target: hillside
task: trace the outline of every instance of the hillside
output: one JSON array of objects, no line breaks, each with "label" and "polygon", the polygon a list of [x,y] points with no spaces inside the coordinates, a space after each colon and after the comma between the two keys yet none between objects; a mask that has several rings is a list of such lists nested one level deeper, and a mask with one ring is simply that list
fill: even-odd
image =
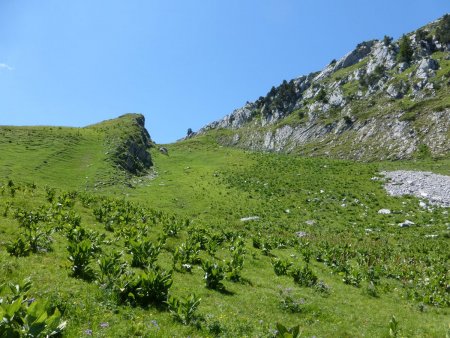
[{"label": "hillside", "polygon": [[24,127],[0,126],[0,143],[2,158],[2,164],[0,168],[0,175],[7,179],[18,180],[25,180],[31,183],[42,183],[57,186],[61,184],[72,188],[89,189],[119,182],[126,182],[126,176],[144,173],[152,164],[151,157],[147,151],[151,144],[151,140],[144,126],[144,116],[136,114],[127,114],[116,119],[83,128],[55,127]]},{"label": "hillside", "polygon": [[448,15],[399,40],[367,41],[343,58],[332,62],[323,71],[280,84],[265,96],[179,142],[165,145],[169,154],[162,153],[146,131],[144,115],[128,114],[82,128],[38,126],[18,127],[0,125],[0,338],[33,337],[348,337],[440,337],[450,336],[450,197],[450,142],[450,81],[449,20]]},{"label": "hillside", "polygon": [[211,123],[200,130],[197,134],[212,133],[221,144],[249,149],[362,160],[389,159],[409,159],[423,156],[446,157],[450,150],[450,23],[450,16],[446,15],[440,19],[404,36],[396,41],[386,35],[383,39],[362,42],[352,51],[338,60],[332,60],[328,66],[321,71],[287,81],[272,89],[264,96],[236,110],[222,119]]},{"label": "hillside", "polygon": [[[425,202],[413,197],[391,197],[386,194],[379,171],[389,169],[425,169],[450,175],[448,160],[365,164],[339,160],[301,158],[289,155],[255,153],[218,145],[213,137],[204,135],[169,146],[170,157],[151,147],[155,176],[130,176],[126,182],[116,181],[103,186],[84,185],[84,177],[97,173],[85,163],[93,163],[99,170],[97,178],[105,181],[109,163],[103,142],[99,142],[102,156],[95,157],[94,143],[118,122],[111,120],[86,130],[29,127],[42,135],[26,150],[23,133],[29,128],[10,128],[8,136],[21,154],[8,162],[10,177],[0,182],[0,284],[12,282],[18,287],[0,289],[0,315],[6,318],[5,308],[32,322],[29,312],[54,314],[50,328],[65,323],[64,336],[129,337],[205,336],[234,337],[249,336],[276,337],[277,322],[289,328],[299,324],[303,336],[333,337],[338,336],[388,336],[390,328],[399,335],[413,337],[442,337],[448,325],[448,254],[449,250],[448,208],[418,206]],[[46,159],[49,167],[35,170],[35,164]],[[40,159],[31,157],[36,150],[48,156]],[[416,224],[408,228],[397,226],[406,220]],[[60,137],[46,144],[57,129]],[[81,142],[70,141],[79,130]],[[74,165],[84,157],[88,161],[78,166]],[[59,161],[47,154],[61,154]],[[389,215],[378,211],[387,208],[392,211]],[[31,277],[32,285],[20,281]],[[69,148],[77,151],[70,156],[66,153]],[[31,165],[22,159],[29,156]]]}]

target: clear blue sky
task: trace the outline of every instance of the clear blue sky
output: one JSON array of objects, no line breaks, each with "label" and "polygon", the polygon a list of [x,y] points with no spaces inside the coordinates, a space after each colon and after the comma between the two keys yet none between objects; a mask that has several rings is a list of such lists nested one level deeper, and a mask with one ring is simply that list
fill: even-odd
[{"label": "clear blue sky", "polygon": [[362,41],[389,35],[396,38],[429,22],[450,11],[450,0],[260,0],[102,0],[0,0],[0,125],[50,125],[83,126],[130,112],[138,112],[146,115],[146,125],[153,139],[159,143],[170,142],[184,136],[188,127],[195,130],[268,92],[271,87],[289,79],[321,69],[333,59],[341,57]]}]

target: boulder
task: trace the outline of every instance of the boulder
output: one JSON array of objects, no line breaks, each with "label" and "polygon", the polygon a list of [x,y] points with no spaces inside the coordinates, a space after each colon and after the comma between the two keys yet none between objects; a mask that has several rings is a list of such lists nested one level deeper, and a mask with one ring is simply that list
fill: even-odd
[{"label": "boulder", "polygon": [[159,150],[161,153],[168,156],[168,149],[165,147],[160,147]]}]

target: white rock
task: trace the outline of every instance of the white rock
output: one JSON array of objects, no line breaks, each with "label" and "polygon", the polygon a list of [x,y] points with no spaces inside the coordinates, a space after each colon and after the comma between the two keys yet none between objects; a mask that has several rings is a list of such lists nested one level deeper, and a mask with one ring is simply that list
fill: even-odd
[{"label": "white rock", "polygon": [[399,226],[403,228],[404,227],[410,227],[410,226],[415,224],[415,223],[409,220],[405,220],[404,222],[400,223],[399,222]]},{"label": "white rock", "polygon": [[259,220],[261,218],[258,216],[252,216],[248,217],[245,217],[240,219],[240,221],[244,222],[249,221],[255,220]]},{"label": "white rock", "polygon": [[378,214],[391,214],[391,211],[388,209],[380,209],[379,211],[378,209]]}]

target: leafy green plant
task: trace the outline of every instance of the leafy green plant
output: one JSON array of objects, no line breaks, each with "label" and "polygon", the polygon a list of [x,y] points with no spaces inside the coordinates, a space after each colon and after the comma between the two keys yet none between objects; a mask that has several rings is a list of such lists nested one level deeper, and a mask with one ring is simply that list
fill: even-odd
[{"label": "leafy green plant", "polygon": [[389,336],[395,338],[397,338],[398,337],[400,332],[399,328],[399,324],[394,315],[391,318],[390,322],[389,320]]},{"label": "leafy green plant", "polygon": [[167,303],[169,311],[173,318],[180,322],[184,325],[188,325],[197,318],[195,313],[200,303],[201,299],[194,294],[190,294],[187,298],[183,299],[179,299],[173,296],[169,296]]},{"label": "leafy green plant", "polygon": [[241,278],[241,272],[243,268],[245,251],[245,245],[243,239],[239,236],[233,243],[230,247],[231,255],[232,255],[231,260],[226,262],[226,268],[225,266],[226,274],[228,279],[234,282],[238,282]]},{"label": "leafy green plant", "polygon": [[90,240],[86,239],[78,243],[74,242],[69,242],[67,249],[69,253],[68,259],[72,265],[71,267],[72,275],[77,278],[87,279],[88,280],[94,278],[94,272],[90,265],[91,258],[93,257],[95,251]]},{"label": "leafy green plant", "polygon": [[286,275],[288,275],[289,270],[293,263],[286,259],[272,259],[272,261],[271,261],[274,271],[277,276]]},{"label": "leafy green plant", "polygon": [[27,256],[31,253],[31,248],[28,242],[24,237],[25,236],[18,236],[20,237],[8,243],[6,247],[7,252],[12,256],[21,257]]},{"label": "leafy green plant", "polygon": [[314,290],[319,293],[323,295],[323,296],[327,296],[331,293],[331,289],[329,285],[328,285],[324,282],[320,280],[314,285]]},{"label": "leafy green plant", "polygon": [[318,279],[317,277],[309,266],[310,265],[304,265],[303,268],[297,267],[292,268],[290,272],[290,274],[293,278],[294,282],[300,285],[301,286],[311,287],[315,285]]},{"label": "leafy green plant", "polygon": [[45,188],[46,196],[47,201],[51,203],[53,202],[56,194],[56,190],[57,189],[46,186]]},{"label": "leafy green plant", "polygon": [[342,279],[345,284],[348,284],[357,287],[359,287],[361,282],[363,278],[363,276],[361,272],[358,268],[347,264],[344,268],[344,271],[340,273],[343,277]]},{"label": "leafy green plant", "polygon": [[[48,337],[60,335],[66,326],[66,322],[62,320],[60,311],[56,308],[52,309],[47,302],[28,297],[28,292],[32,285],[31,280],[27,279],[19,284],[15,284],[9,283],[8,285],[12,294],[6,296],[0,299],[0,333],[1,337]],[[2,290],[6,286],[2,286]]]},{"label": "leafy green plant", "polygon": [[[200,262],[200,258],[199,256],[201,245],[199,242],[189,240],[183,243],[182,243],[180,247],[176,248],[173,255],[173,266],[179,270],[185,265],[189,265],[196,264]],[[185,270],[187,269],[182,269]]]},{"label": "leafy green plant", "polygon": [[128,252],[132,255],[132,259],[131,266],[141,268],[152,267],[154,266],[160,252],[160,246],[155,244],[151,241],[147,239],[131,239],[128,243]]},{"label": "leafy green plant", "polygon": [[167,300],[169,290],[173,282],[172,273],[162,270],[150,270],[152,269],[132,275],[124,274],[115,282],[114,289],[119,303],[129,303],[134,306],[138,305],[145,307],[151,304],[162,306]]},{"label": "leafy green plant", "polygon": [[289,328],[280,323],[277,323],[276,326],[277,331],[276,332],[275,337],[288,338],[299,338],[300,336],[300,327],[299,325]]},{"label": "leafy green plant", "polygon": [[301,241],[299,246],[299,250],[304,260],[307,264],[309,264],[312,254],[313,254],[311,248],[310,243],[305,241]]},{"label": "leafy green plant", "polygon": [[66,233],[66,236],[70,243],[71,242],[78,243],[84,240],[89,240],[91,243],[93,253],[97,253],[101,252],[101,243],[105,238],[105,234],[101,234],[94,230],[87,229],[83,227],[79,226],[70,226]]},{"label": "leafy green plant", "polygon": [[224,288],[222,281],[224,278],[224,267],[220,264],[216,262],[212,262],[206,260],[202,262],[202,268],[205,274],[204,273],[205,284],[206,282],[206,287],[212,289],[220,290]]},{"label": "leafy green plant", "polygon": [[109,255],[102,255],[97,261],[99,267],[100,273],[98,277],[99,282],[108,286],[112,286],[117,279],[125,272],[127,264],[121,261],[122,253],[118,252],[115,252]]}]

